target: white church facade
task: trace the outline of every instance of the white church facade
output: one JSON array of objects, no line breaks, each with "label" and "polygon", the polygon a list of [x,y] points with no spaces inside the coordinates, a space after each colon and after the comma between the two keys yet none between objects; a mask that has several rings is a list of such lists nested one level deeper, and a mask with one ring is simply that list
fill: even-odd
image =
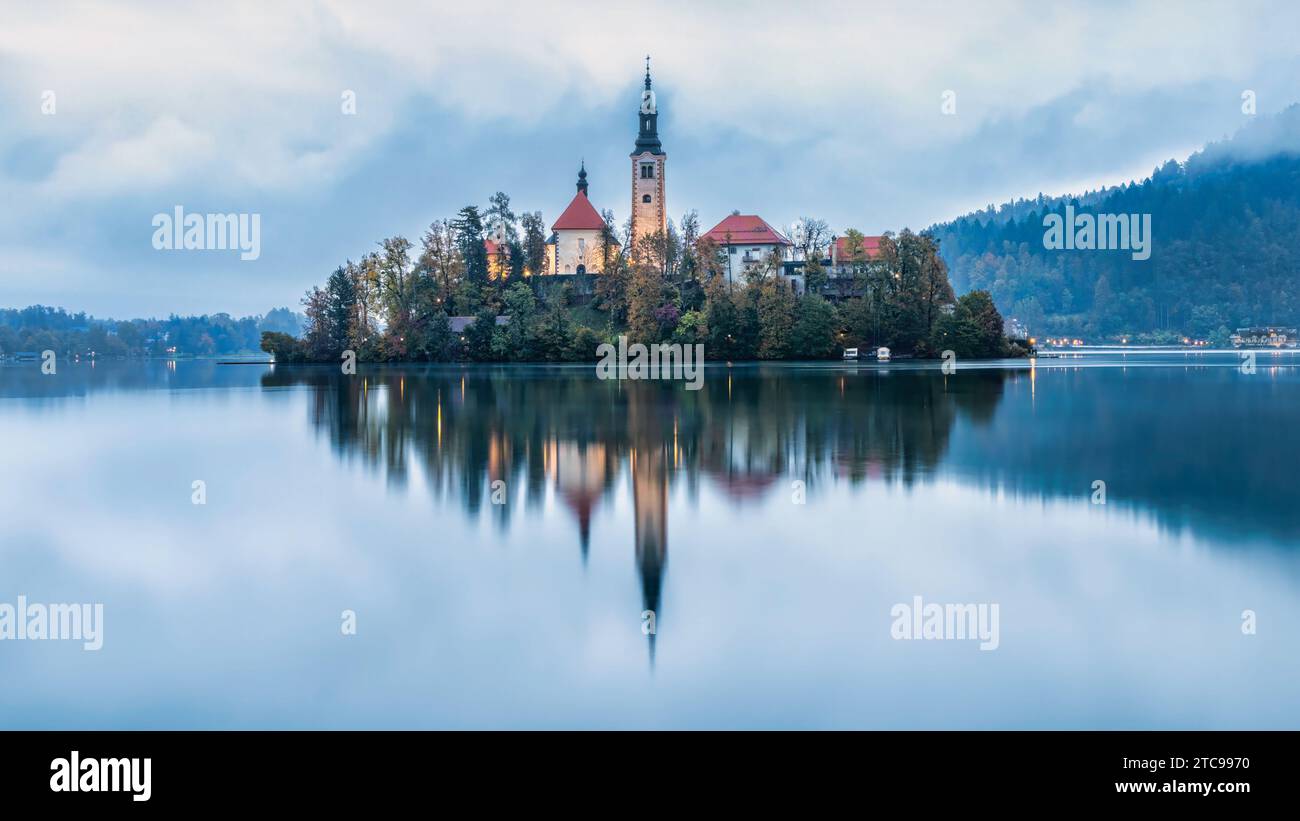
[{"label": "white church facade", "polygon": [[584,163],[579,171],[576,195],[552,226],[552,234],[546,245],[546,271],[550,274],[602,274],[607,261],[616,258],[620,248],[611,230],[606,236],[604,219],[588,199],[588,183]]}]

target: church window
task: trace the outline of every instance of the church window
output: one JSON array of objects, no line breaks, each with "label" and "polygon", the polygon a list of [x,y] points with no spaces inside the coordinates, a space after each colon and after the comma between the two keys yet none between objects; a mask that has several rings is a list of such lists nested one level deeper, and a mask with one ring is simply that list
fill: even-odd
[{"label": "church window", "polygon": [[641,164],[641,179],[652,179],[654,176],[654,164]]},{"label": "church window", "polygon": [[642,198],[643,203],[650,203],[652,200],[651,195],[647,194],[643,196],[643,200]]}]

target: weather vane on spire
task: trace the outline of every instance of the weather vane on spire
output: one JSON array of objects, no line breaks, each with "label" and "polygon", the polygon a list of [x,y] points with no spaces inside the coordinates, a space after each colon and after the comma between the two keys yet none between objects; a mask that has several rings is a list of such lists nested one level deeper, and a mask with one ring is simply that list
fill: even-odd
[{"label": "weather vane on spire", "polygon": [[646,65],[645,88],[650,90],[651,86],[650,65],[650,57],[647,53],[646,60]]}]

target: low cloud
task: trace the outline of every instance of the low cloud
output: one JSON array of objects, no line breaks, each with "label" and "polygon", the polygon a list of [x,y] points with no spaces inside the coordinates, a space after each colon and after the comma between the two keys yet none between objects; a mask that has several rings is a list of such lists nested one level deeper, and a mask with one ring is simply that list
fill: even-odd
[{"label": "low cloud", "polygon": [[[776,225],[807,213],[870,232],[950,218],[954,210],[1082,182],[1110,183],[1146,162],[1222,136],[1243,124],[1240,91],[1254,89],[1263,115],[1298,99],[1300,6],[1287,2],[1199,4],[1195,13],[1171,14],[1160,4],[918,3],[705,4],[678,2],[545,3],[247,2],[212,5],[97,6],[54,2],[8,8],[0,39],[0,198],[24,205],[0,222],[0,244],[67,239],[69,256],[96,260],[107,276],[156,264],[133,233],[94,247],[63,236],[70,205],[91,222],[111,223],[126,205],[146,215],[173,204],[265,213],[269,232],[280,230],[266,250],[284,284],[261,275],[257,303],[228,309],[258,311],[280,303],[339,262],[317,246],[325,236],[363,252],[377,239],[368,220],[385,213],[408,214],[384,232],[414,232],[425,221],[505,188],[522,208],[559,212],[578,159],[586,156],[596,198],[626,217],[625,159],[644,54],[651,53],[672,170],[668,201],[673,214],[697,207],[706,223],[735,208],[762,213]],[[75,293],[60,289],[53,278],[49,300],[78,307]],[[343,90],[356,92],[356,116],[340,113]],[[57,114],[41,114],[42,91],[57,93]],[[955,116],[941,114],[941,94],[955,91]],[[276,255],[289,243],[303,251],[291,258]],[[310,222],[295,216],[305,207],[318,208]],[[0,305],[14,292],[0,282]],[[193,300],[211,306],[219,293]]]}]

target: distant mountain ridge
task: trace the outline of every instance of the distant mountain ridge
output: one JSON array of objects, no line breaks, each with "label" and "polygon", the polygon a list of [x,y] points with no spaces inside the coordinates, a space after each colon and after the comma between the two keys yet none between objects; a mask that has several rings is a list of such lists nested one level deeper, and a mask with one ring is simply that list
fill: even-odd
[{"label": "distant mountain ridge", "polygon": [[[1118,335],[1217,338],[1239,325],[1300,325],[1300,105],[1293,105],[1273,116],[1260,116],[1230,138],[1210,144],[1182,163],[1170,159],[1142,181],[1075,196],[1023,199],[978,211],[928,229],[938,238],[954,289],[959,293],[979,289],[989,290],[1002,314],[1020,319],[1036,335],[1070,334],[1100,339]],[[1144,262],[1119,251],[1045,249],[1043,215],[1064,212],[1066,204],[1091,214],[1152,214],[1152,257]]]}]

